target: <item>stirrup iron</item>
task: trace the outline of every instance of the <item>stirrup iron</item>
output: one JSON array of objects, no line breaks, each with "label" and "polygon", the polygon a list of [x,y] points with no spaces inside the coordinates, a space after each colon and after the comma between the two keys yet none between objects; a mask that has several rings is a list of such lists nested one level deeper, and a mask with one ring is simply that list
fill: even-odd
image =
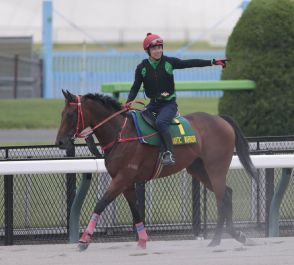
[{"label": "stirrup iron", "polygon": [[163,152],[161,158],[162,164],[165,165],[171,165],[175,164],[175,160],[173,155],[171,151],[168,150],[168,151]]}]

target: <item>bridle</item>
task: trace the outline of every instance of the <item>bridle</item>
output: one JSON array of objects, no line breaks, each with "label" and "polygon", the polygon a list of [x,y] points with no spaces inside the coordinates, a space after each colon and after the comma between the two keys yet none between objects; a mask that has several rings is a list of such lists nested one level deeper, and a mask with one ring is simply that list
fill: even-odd
[{"label": "bridle", "polygon": [[76,96],[76,98],[77,102],[70,102],[69,104],[72,106],[76,106],[77,108],[77,122],[76,129],[75,133],[72,138],[74,141],[77,138],[83,138],[85,137],[81,137],[81,133],[83,130],[85,126],[84,125],[84,120],[83,109],[82,111],[80,96]]},{"label": "bridle", "polygon": [[144,103],[139,101],[132,101],[125,104],[124,105],[122,109],[114,113],[96,125],[92,128],[90,128],[87,130],[85,130],[84,115],[81,102],[81,96],[77,95],[76,98],[76,102],[70,102],[69,104],[72,106],[76,106],[77,108],[77,123],[75,133],[72,138],[72,140],[74,140],[78,138],[82,138],[82,139],[86,138],[90,135],[97,129],[115,117],[121,114],[130,110],[134,110],[136,109],[131,106],[135,103],[141,104],[144,105]]}]

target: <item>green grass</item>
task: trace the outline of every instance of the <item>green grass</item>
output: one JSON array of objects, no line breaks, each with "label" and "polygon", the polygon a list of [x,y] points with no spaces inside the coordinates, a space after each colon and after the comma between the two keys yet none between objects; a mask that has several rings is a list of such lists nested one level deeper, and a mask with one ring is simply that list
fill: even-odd
[{"label": "green grass", "polygon": [[[24,129],[57,128],[59,127],[61,114],[64,104],[64,99],[58,99],[47,100],[41,99],[12,99],[6,100],[0,100],[0,129]],[[210,97],[192,97],[188,98],[179,98],[178,100],[179,110],[182,115],[192,112],[198,111],[202,111],[214,114],[217,114],[218,98]],[[146,99],[145,101],[146,105],[148,102]],[[124,102],[125,98],[120,101]]]},{"label": "green grass", "polygon": [[0,129],[28,129],[51,128],[58,128],[60,121],[61,112],[63,108],[64,100],[60,99],[45,100],[43,99],[6,99],[4,100],[0,100]]},{"label": "green grass", "polygon": [[181,114],[184,115],[193,112],[205,112],[213,114],[218,114],[218,106],[219,98],[215,97],[193,97],[189,98],[178,98],[177,102],[179,107],[178,108]]}]

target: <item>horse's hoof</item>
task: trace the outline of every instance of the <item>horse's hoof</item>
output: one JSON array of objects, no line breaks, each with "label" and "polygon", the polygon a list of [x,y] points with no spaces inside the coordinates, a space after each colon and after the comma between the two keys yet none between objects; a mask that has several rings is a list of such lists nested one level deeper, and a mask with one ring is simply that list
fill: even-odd
[{"label": "horse's hoof", "polygon": [[147,241],[142,239],[139,239],[137,245],[138,248],[142,249],[146,249],[146,245]]},{"label": "horse's hoof", "polygon": [[89,244],[90,243],[84,242],[79,242],[78,247],[80,251],[84,251],[88,248]]},{"label": "horse's hoof", "polygon": [[243,244],[245,244],[247,240],[246,237],[246,236],[243,232],[239,232],[239,237],[238,235],[237,241],[238,241]]},{"label": "horse's hoof", "polygon": [[258,245],[256,242],[251,239],[246,239],[246,242],[243,244],[246,246],[254,246]]},{"label": "horse's hoof", "polygon": [[220,245],[220,240],[214,239],[208,244],[208,247],[215,247],[219,245]]},{"label": "horse's hoof", "polygon": [[91,241],[91,235],[89,234],[85,231],[82,235],[79,241],[78,247],[80,251],[83,251],[87,249]]}]

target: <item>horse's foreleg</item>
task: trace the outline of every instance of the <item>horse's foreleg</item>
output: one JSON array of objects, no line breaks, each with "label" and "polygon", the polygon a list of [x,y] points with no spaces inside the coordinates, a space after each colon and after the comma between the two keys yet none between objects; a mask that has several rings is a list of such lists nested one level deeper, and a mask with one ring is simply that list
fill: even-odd
[{"label": "horse's foreleg", "polygon": [[100,200],[97,203],[91,216],[90,220],[86,229],[82,235],[79,241],[79,246],[80,250],[85,250],[88,246],[90,244],[91,238],[93,234],[98,220],[101,214],[104,210],[117,196],[123,192],[126,188],[123,178],[116,177],[118,178],[112,180],[107,190]]},{"label": "horse's foreleg", "polygon": [[133,184],[130,188],[125,191],[124,190],[124,195],[129,205],[133,218],[133,222],[137,232],[138,236],[138,247],[145,249],[146,247],[146,243],[148,239],[148,236],[145,229],[142,217],[140,215],[138,208],[138,202],[136,193],[134,185]]}]

